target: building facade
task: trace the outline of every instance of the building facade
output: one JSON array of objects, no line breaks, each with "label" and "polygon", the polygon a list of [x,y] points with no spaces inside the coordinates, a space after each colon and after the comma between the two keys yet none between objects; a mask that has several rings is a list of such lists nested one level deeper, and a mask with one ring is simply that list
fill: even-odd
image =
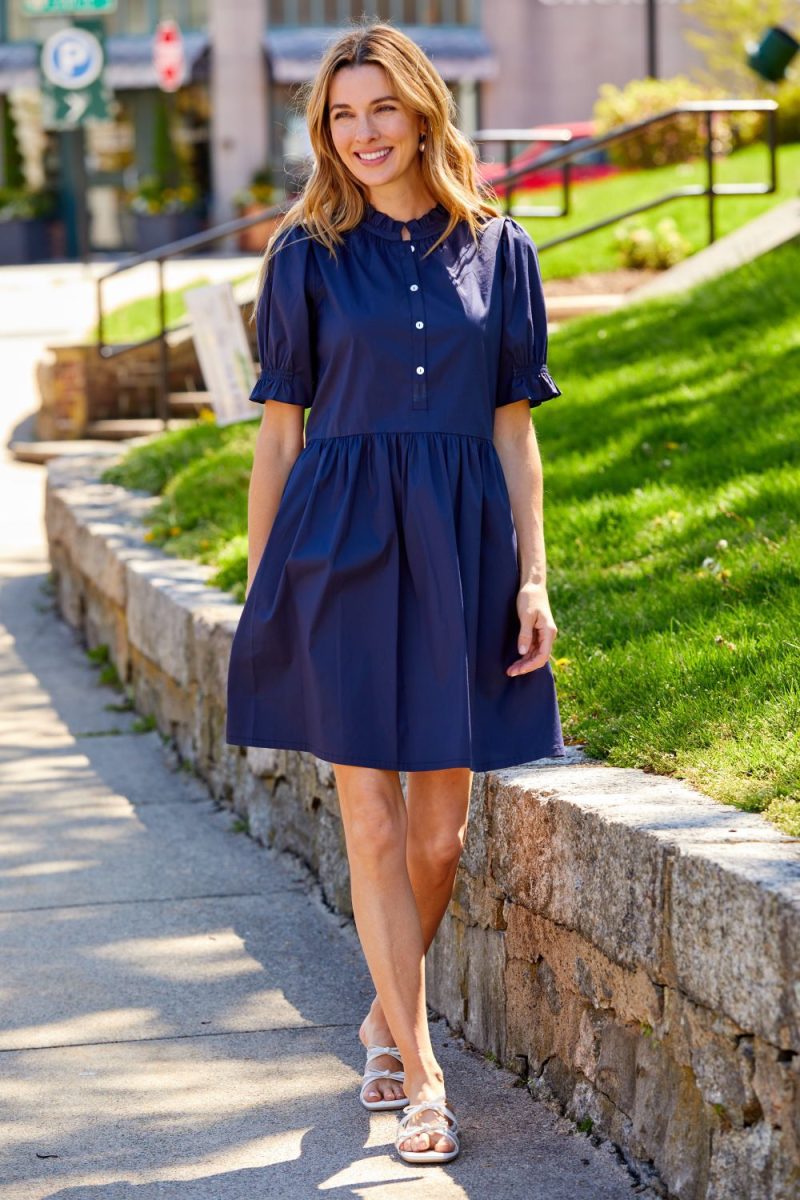
[{"label": "building facade", "polygon": [[[277,183],[291,182],[309,146],[297,100],[298,86],[312,77],[325,44],[350,22],[366,15],[389,19],[414,37],[434,61],[454,94],[462,127],[469,135],[482,127],[516,127],[588,119],[601,82],[623,83],[646,74],[646,0],[235,0],[118,0],[102,18],[106,49],[105,78],[114,98],[106,120],[86,123],[81,136],[83,163],[76,163],[73,136],[36,129],[39,44],[71,18],[36,15],[37,0],[0,0],[0,103],[5,129],[11,127],[22,150],[27,177],[55,188],[66,211],[74,207],[76,187],[85,188],[90,217],[90,244],[94,251],[134,249],[133,223],[127,199],[139,180],[163,173],[163,130],[166,123],[179,175],[198,188],[207,220],[223,220],[233,214],[237,195],[259,171],[270,168]],[[658,0],[659,75],[689,72],[696,59],[682,35],[688,21],[678,0]],[[153,32],[163,18],[176,19],[183,35],[187,71],[182,88],[168,96],[159,90],[153,59]],[[74,251],[75,238],[68,233],[65,252]],[[8,164],[0,163],[0,184]]]}]

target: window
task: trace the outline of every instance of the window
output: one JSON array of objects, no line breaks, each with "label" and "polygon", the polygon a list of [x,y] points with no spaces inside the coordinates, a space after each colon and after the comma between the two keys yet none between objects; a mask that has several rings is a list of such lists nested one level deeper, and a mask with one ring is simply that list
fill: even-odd
[{"label": "window", "polygon": [[286,0],[285,0],[266,0],[269,26],[323,26],[340,24],[365,15],[390,20],[396,24],[475,25],[480,25],[480,0]]}]

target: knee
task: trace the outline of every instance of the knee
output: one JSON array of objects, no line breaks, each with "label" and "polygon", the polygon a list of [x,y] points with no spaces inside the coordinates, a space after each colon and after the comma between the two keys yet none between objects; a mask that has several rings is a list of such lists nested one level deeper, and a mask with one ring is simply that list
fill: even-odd
[{"label": "knee", "polygon": [[454,872],[460,860],[464,845],[464,831],[459,829],[438,831],[422,829],[418,834],[409,834],[409,855],[413,861],[424,865],[426,873],[445,878]]},{"label": "knee", "polygon": [[379,863],[391,855],[403,853],[405,841],[405,821],[402,813],[392,799],[379,795],[369,794],[358,798],[350,806],[345,821],[346,840],[349,854],[354,855],[367,862]]}]

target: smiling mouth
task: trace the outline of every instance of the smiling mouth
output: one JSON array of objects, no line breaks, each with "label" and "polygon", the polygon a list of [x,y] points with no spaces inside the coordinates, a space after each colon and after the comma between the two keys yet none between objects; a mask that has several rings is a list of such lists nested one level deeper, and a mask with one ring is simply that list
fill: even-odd
[{"label": "smiling mouth", "polygon": [[382,148],[384,149],[368,152],[354,152],[359,161],[368,165],[379,164],[385,161],[388,156],[391,152],[391,148]]}]

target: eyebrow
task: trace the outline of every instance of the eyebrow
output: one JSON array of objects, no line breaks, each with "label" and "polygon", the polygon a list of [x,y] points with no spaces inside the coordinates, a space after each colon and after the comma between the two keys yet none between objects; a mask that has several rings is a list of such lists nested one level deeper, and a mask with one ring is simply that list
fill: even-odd
[{"label": "eyebrow", "polygon": [[[393,96],[383,96],[369,102],[372,104],[377,104],[381,102],[389,100],[393,101],[397,101],[397,97]],[[353,106],[346,103],[339,102],[330,106],[331,111],[336,108],[349,108]]]}]

